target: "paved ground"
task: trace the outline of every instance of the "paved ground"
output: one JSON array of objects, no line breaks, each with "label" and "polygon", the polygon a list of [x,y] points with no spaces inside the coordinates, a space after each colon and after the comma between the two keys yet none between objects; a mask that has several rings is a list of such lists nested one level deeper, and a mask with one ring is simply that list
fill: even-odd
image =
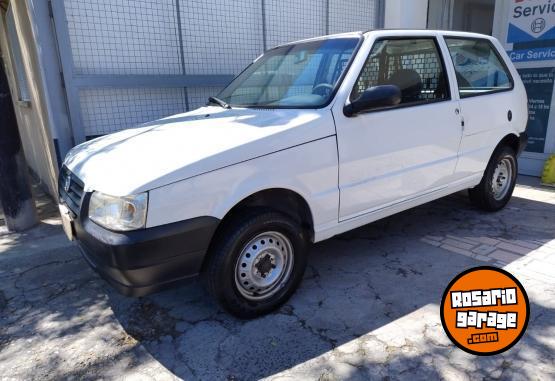
[{"label": "paved ground", "polygon": [[[403,213],[316,245],[311,252],[310,265],[300,289],[288,304],[272,315],[254,321],[237,321],[219,310],[196,283],[145,298],[129,299],[115,293],[89,269],[74,246],[64,239],[57,217],[45,218],[40,226],[22,235],[0,235],[0,379],[166,379],[245,380],[263,378],[278,380],[454,379],[555,379],[555,191],[520,185],[508,207],[498,214],[482,213],[471,207],[464,195],[458,194]],[[438,311],[441,295],[449,281],[461,271],[485,263],[503,267],[519,278],[530,296],[531,316],[528,331],[519,343],[503,355],[476,358],[452,346],[441,328]]]}]

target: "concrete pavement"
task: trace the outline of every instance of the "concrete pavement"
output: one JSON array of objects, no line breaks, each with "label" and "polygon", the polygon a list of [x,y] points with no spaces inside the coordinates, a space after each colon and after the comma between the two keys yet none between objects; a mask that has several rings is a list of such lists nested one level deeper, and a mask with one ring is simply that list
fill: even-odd
[{"label": "concrete pavement", "polygon": [[[546,188],[536,188],[533,180],[523,178],[506,210],[493,214],[484,213],[472,208],[464,194],[457,194],[363,227],[313,246],[305,278],[299,290],[288,303],[275,313],[253,321],[239,321],[222,312],[195,282],[172,290],[138,299],[126,298],[116,293],[87,266],[75,246],[64,238],[58,218],[53,213],[44,219],[39,227],[20,235],[0,235],[0,379],[143,379],[147,380],[196,379],[247,380],[265,378],[270,380],[465,379],[555,379],[555,192]],[[478,357],[467,354],[451,344],[442,329],[439,316],[439,305],[443,291],[451,279],[463,270],[485,264],[506,268],[522,282],[530,298],[531,316],[527,332],[517,345],[503,355]]]}]

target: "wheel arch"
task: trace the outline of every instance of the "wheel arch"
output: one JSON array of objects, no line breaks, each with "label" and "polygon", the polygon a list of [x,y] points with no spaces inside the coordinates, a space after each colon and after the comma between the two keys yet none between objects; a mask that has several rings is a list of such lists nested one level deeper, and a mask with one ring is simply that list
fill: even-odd
[{"label": "wheel arch", "polygon": [[514,133],[509,133],[502,138],[493,151],[492,154],[500,147],[505,145],[511,147],[515,152],[518,155],[520,151],[520,140],[518,136]]},{"label": "wheel arch", "polygon": [[497,136],[493,142],[498,141],[492,150],[490,147],[488,151],[485,151],[490,153],[487,157],[487,161],[485,161],[481,172],[485,173],[487,166],[490,162],[495,154],[499,149],[500,147],[507,146],[513,149],[518,157],[520,146],[520,140],[517,134],[513,132],[506,133],[505,133],[497,135]]},{"label": "wheel arch", "polygon": [[264,208],[276,211],[284,214],[294,219],[301,224],[308,234],[311,241],[314,241],[314,218],[310,206],[304,197],[297,192],[286,188],[275,187],[256,191],[243,198],[232,206],[224,215],[213,237],[215,237],[220,229],[231,219],[239,213],[243,212],[247,209],[258,208]]}]

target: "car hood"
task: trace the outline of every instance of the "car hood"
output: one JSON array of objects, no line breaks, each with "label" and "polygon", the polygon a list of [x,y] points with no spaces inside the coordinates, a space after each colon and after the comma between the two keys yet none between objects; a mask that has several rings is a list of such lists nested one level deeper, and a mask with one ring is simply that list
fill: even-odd
[{"label": "car hood", "polygon": [[191,112],[175,115],[131,129],[98,138],[74,147],[67,155],[64,163],[85,185],[85,191],[97,190],[115,196],[135,194],[235,164],[277,151],[335,134],[333,119],[329,110],[270,110],[248,109],[225,109],[218,107],[204,107]]}]

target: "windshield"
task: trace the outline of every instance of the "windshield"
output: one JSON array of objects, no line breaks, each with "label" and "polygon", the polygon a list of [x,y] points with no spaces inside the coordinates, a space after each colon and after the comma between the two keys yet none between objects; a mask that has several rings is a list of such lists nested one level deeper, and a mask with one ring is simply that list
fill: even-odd
[{"label": "windshield", "polygon": [[343,72],[347,66],[360,39],[356,38],[337,38],[283,46],[270,50],[252,64],[236,78],[217,97],[231,106],[246,107],[300,108],[316,108],[329,103]]}]

